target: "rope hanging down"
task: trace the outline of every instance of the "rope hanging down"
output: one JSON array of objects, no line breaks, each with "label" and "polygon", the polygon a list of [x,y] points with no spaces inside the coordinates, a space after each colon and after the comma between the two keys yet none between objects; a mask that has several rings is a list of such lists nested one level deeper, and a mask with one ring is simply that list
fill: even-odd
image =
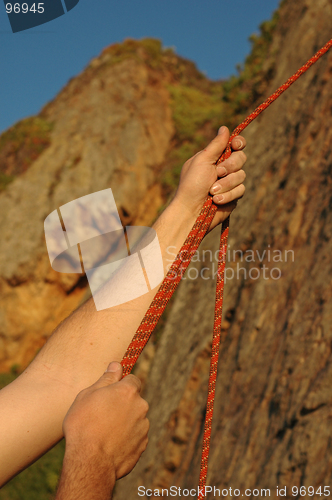
[{"label": "rope hanging down", "polygon": [[[173,294],[199,245],[207,232],[217,210],[217,206],[212,203],[212,198],[209,194],[195,223],[180,251],[167,274],[129,346],[121,363],[123,367],[123,376],[129,375],[139,356],[150,337],[168,302]],[[208,391],[206,414],[204,426],[203,445],[200,472],[198,500],[205,498],[205,492],[212,422],[219,352],[224,283],[224,275],[229,227],[229,217],[222,223],[218,266],[214,322]],[[321,57],[332,47],[332,39],[323,47],[305,64],[267,99],[250,114],[232,133],[226,148],[223,154],[216,163],[217,166],[231,155],[231,140],[238,135],[264,110],[269,106]]]}]

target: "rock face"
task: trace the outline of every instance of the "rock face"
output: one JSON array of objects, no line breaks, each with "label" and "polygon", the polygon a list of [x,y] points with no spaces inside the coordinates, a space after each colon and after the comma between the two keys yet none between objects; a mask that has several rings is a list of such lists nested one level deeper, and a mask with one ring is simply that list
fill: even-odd
[{"label": "rock face", "polygon": [[[331,441],[332,311],[332,211],[332,91],[332,51],[320,61],[255,122],[247,130],[247,190],[231,220],[229,263],[227,273],[221,350],[208,480],[208,484],[222,489],[239,488],[242,496],[245,489],[269,488],[271,498],[277,498],[276,487],[287,487],[287,498],[292,498],[292,487],[313,486],[316,491],[332,483]],[[117,485],[115,499],[136,498],[138,485],[148,488],[168,488],[172,485],[194,489],[198,483],[214,304],[213,264],[209,258],[208,249],[217,250],[218,237],[215,233],[205,240],[187,278],[182,282],[154,356],[144,393],[150,405],[150,443],[134,471]],[[271,48],[277,63],[275,75],[268,91],[272,92],[331,38],[332,6],[330,0],[290,0],[282,3],[279,22]]]}]

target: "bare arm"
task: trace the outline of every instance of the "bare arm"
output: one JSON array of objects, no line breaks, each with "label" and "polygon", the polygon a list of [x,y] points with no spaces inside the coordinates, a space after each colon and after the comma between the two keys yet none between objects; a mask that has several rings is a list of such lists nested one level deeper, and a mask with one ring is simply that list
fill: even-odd
[{"label": "bare arm", "polygon": [[115,480],[113,470],[108,465],[106,459],[99,455],[86,456],[83,450],[78,448],[76,451],[66,451],[63,463],[62,473],[60,479],[59,488],[56,496],[56,500],[75,500],[79,498],[81,500],[111,500],[112,494],[115,484]]},{"label": "bare arm", "polygon": [[[97,312],[93,300],[90,300],[76,311],[57,328],[30,366],[15,381],[0,392],[0,486],[43,454],[62,437],[62,424],[64,417],[78,392],[92,384],[106,368],[110,359],[120,361],[159,287],[127,303]],[[155,223],[154,228],[157,233],[165,264],[172,255],[166,249],[171,246],[173,255],[178,252],[197,217],[209,191],[214,195],[214,200],[219,206],[218,211],[211,225],[211,229],[224,220],[235,207],[236,199],[242,196],[244,192],[243,182],[245,175],[242,167],[245,161],[244,152],[235,152],[223,165],[216,168],[214,164],[225,148],[229,135],[227,130],[219,134],[205,149],[186,162],[182,170],[179,188],[173,201]],[[235,138],[232,144],[234,150],[243,148],[245,142],[242,137],[242,145],[237,145]],[[219,195],[223,195],[223,199],[219,201]],[[222,169],[226,166],[226,174]],[[218,180],[223,175],[227,175]]]}]

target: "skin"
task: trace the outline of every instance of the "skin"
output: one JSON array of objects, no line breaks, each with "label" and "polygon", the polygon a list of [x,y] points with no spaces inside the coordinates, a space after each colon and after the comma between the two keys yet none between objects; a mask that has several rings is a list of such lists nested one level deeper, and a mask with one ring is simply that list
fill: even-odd
[{"label": "skin", "polygon": [[[132,301],[97,312],[92,298],[61,323],[29,366],[16,380],[0,391],[0,486],[5,483],[47,451],[63,437],[62,422],[78,393],[95,382],[106,369],[111,359],[120,362],[145,313],[158,290],[157,288]],[[165,271],[170,261],[167,249],[171,245],[174,253],[179,251],[194,223],[209,192],[213,195],[213,200],[218,206],[218,210],[211,224],[210,230],[227,218],[235,207],[237,200],[243,196],[245,189],[243,182],[245,174],[242,168],[246,159],[242,150],[245,146],[245,139],[239,136],[232,141],[233,154],[221,165],[216,168],[215,163],[226,147],[229,137],[228,128],[221,128],[218,134],[205,149],[186,162],[182,170],[179,186],[174,198],[153,226],[157,233],[164,261]],[[118,433],[122,435],[121,424]]]},{"label": "skin", "polygon": [[148,409],[148,403],[140,397],[141,383],[137,377],[130,375],[121,380],[122,368],[118,362],[112,362],[106,372],[95,384],[79,393],[64,419],[63,430],[66,441],[66,448],[62,472],[57,493],[56,500],[74,500],[78,497],[82,500],[108,500],[111,496],[116,480],[128,474],[132,469],[147,446],[149,422],[146,416]]},{"label": "skin", "polygon": [[221,127],[217,136],[204,150],[199,152],[186,162],[183,167],[181,173],[179,186],[175,198],[181,205],[183,210],[193,210],[196,219],[206,199],[207,194],[210,193],[213,197],[213,201],[218,207],[217,212],[210,226],[210,231],[225,220],[236,206],[237,200],[241,198],[244,194],[245,190],[244,182],[246,175],[242,168],[246,161],[246,155],[242,150],[246,144],[245,140],[241,135],[234,139],[231,144],[234,151],[228,159],[216,167],[215,163],[221,155],[229,138],[229,130],[225,127]]}]

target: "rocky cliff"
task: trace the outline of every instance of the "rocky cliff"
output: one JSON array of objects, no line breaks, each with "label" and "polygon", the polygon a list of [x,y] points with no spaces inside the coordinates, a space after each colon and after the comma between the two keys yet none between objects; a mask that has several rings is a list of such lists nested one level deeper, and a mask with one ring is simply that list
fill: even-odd
[{"label": "rocky cliff", "polygon": [[[292,496],[292,487],[313,486],[316,499],[332,481],[331,441],[332,398],[331,393],[332,356],[332,292],[331,288],[332,218],[332,91],[332,52],[319,62],[254,123],[245,134],[248,140],[247,191],[231,219],[230,244],[220,362],[211,450],[208,484],[227,490],[222,496],[231,498],[230,489],[259,489],[253,496],[262,497],[260,490],[269,487],[271,498],[277,498],[276,487],[287,487],[287,498],[299,497],[299,493]],[[115,499],[136,498],[138,485],[148,488],[168,488],[173,484],[187,489],[197,487],[206,395],[214,304],[213,263],[207,250],[217,248],[218,234],[212,234],[203,244],[190,273],[181,285],[153,359],[145,391],[150,407],[151,430],[149,446],[134,471],[117,485]],[[264,93],[269,94],[291,75],[321,46],[331,38],[332,6],[329,0],[284,1],[270,51],[276,62],[274,75]]]}]

